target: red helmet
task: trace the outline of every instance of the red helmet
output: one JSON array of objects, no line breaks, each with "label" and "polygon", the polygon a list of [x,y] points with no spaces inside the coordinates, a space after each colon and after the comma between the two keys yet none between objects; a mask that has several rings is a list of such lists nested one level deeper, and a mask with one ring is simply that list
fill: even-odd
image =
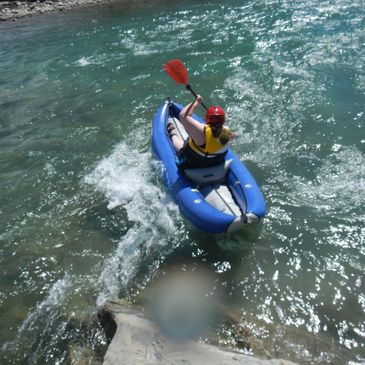
[{"label": "red helmet", "polygon": [[225,114],[224,109],[218,106],[213,106],[209,108],[206,113],[205,119],[208,124],[224,124],[225,120]]}]

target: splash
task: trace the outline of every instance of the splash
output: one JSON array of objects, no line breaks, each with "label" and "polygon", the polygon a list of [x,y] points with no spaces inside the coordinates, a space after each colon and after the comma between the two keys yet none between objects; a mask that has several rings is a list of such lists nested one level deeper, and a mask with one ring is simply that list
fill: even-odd
[{"label": "splash", "polygon": [[20,358],[27,359],[28,363],[39,363],[51,358],[57,358],[52,346],[58,343],[60,334],[65,330],[65,323],[60,318],[60,309],[64,303],[68,292],[71,286],[71,277],[66,273],[63,278],[56,281],[51,287],[46,297],[34,308],[23,322],[19,329],[16,337],[13,341],[5,343],[2,347],[2,351],[7,353],[7,356],[13,356],[13,361],[20,361]]},{"label": "splash", "polygon": [[175,222],[179,220],[178,208],[172,201],[166,191],[155,185],[153,180],[156,172],[149,153],[141,153],[128,147],[124,142],[117,146],[112,154],[101,161],[91,173],[85,178],[85,182],[93,185],[96,189],[104,194],[108,201],[108,209],[115,209],[120,206],[125,210],[130,227],[125,235],[121,238],[115,251],[105,262],[100,278],[103,288],[97,300],[98,305],[109,299],[117,297],[120,291],[128,285],[143,264],[143,260],[147,258],[153,251],[168,250],[173,236],[178,230]]}]

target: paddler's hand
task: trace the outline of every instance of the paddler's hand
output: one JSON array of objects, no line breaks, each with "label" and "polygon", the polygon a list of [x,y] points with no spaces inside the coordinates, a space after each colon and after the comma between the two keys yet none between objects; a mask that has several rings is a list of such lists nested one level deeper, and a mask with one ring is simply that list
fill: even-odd
[{"label": "paddler's hand", "polygon": [[202,97],[199,95],[197,95],[196,101],[200,104],[202,101]]},{"label": "paddler's hand", "polygon": [[231,131],[229,131],[229,135],[230,139],[231,140],[237,137],[237,134]]}]

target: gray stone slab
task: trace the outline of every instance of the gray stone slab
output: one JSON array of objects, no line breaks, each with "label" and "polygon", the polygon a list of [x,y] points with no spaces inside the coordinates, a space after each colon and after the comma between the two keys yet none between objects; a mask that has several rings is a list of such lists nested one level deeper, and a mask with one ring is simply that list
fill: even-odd
[{"label": "gray stone slab", "polygon": [[123,305],[111,302],[106,304],[101,311],[108,313],[116,324],[116,330],[108,349],[104,359],[104,365],[136,365],[145,364],[176,365],[183,364],[200,365],[204,364],[215,365],[235,365],[239,364],[248,365],[296,365],[292,362],[279,359],[263,359],[233,351],[228,351],[218,347],[192,340],[178,341],[168,337],[162,332],[158,325],[145,317],[143,313]]}]

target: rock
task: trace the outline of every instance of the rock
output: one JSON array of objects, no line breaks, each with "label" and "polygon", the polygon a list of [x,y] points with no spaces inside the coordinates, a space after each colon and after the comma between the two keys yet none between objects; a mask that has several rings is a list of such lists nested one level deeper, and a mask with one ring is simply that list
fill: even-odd
[{"label": "rock", "polygon": [[[8,1],[4,1],[0,0],[0,21],[6,21],[26,16],[30,16],[36,14],[42,14],[57,11],[62,11],[68,9],[76,8],[80,7],[94,5],[96,0],[70,0],[66,1],[62,0],[26,0]],[[111,0],[100,0],[103,2],[108,2]],[[19,9],[17,14],[14,9]],[[121,0],[114,0],[119,1]]]},{"label": "rock", "polygon": [[153,364],[165,365],[170,364],[205,364],[216,365],[220,364],[231,365],[296,365],[292,362],[279,359],[273,359],[269,360],[247,355],[191,340],[179,341],[173,339],[166,336],[156,324],[146,317],[144,313],[123,303],[115,302],[107,302],[99,311],[99,317],[102,324],[110,338],[111,342],[105,355],[103,364],[108,365],[131,364],[135,365],[144,364],[144,365]]}]

